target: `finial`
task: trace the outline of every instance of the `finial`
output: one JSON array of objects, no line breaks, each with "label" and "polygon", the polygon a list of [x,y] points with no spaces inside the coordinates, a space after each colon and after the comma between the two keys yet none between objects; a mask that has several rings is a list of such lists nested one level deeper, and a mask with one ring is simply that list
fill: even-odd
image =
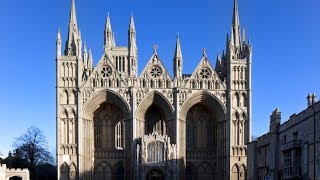
[{"label": "finial", "polygon": [[177,38],[181,37],[180,36],[178,31],[177,34]]},{"label": "finial", "polygon": [[202,49],[203,53],[203,57],[207,56],[206,55],[206,50],[208,49],[204,48]]},{"label": "finial", "polygon": [[157,54],[158,45],[156,44],[154,44],[153,47],[153,53],[156,54]]}]

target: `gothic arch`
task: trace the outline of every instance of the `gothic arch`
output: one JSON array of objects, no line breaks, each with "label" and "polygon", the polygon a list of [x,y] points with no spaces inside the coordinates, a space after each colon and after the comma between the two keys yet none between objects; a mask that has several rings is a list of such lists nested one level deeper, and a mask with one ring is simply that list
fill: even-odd
[{"label": "gothic arch", "polygon": [[246,172],[246,168],[245,164],[242,164],[239,169],[239,179],[241,180],[245,180],[247,175]]},{"label": "gothic arch", "polygon": [[60,168],[61,177],[60,180],[68,180],[69,178],[69,171],[70,169],[67,163],[66,162],[62,164]]},{"label": "gothic arch", "polygon": [[161,108],[163,110],[167,120],[172,119],[173,119],[173,114],[174,110],[171,104],[167,99],[167,98],[157,91],[151,91],[143,98],[138,107],[137,114],[137,119],[140,120],[144,121],[144,117],[150,106],[151,106],[154,104]]},{"label": "gothic arch", "polygon": [[238,164],[234,164],[231,171],[231,179],[234,180],[239,180],[239,168]]},{"label": "gothic arch", "polygon": [[108,162],[104,161],[103,161],[99,163],[94,167],[93,178],[94,179],[100,180],[101,179],[111,179],[111,173],[112,173],[110,164]]},{"label": "gothic arch", "polygon": [[70,180],[76,180],[77,174],[76,176],[77,172],[76,174],[77,170],[76,166],[74,162],[73,161],[70,165],[69,174]]},{"label": "gothic arch", "polygon": [[120,95],[113,91],[108,89],[109,90],[101,90],[93,94],[88,101],[84,104],[83,108],[83,112],[84,112],[83,116],[88,119],[92,119],[95,111],[99,108],[102,103],[106,102],[111,103],[117,106],[121,109],[124,114],[124,119],[128,119],[130,118],[131,110],[128,104]]},{"label": "gothic arch", "polygon": [[207,107],[210,110],[213,112],[217,112],[217,117],[225,117],[226,112],[226,108],[223,104],[217,97],[210,93],[206,91],[202,91],[196,93],[191,96],[185,101],[184,102],[181,108],[180,115],[180,119],[186,121],[186,118],[187,114],[191,107],[192,107],[197,104],[202,104]]}]

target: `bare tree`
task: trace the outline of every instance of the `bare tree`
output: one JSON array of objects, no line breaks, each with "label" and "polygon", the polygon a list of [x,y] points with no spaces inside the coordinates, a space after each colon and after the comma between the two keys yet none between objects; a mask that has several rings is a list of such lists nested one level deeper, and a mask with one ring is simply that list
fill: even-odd
[{"label": "bare tree", "polygon": [[33,126],[29,128],[28,128],[27,132],[18,137],[14,143],[13,146],[15,149],[15,153],[21,158],[26,159],[29,163],[29,168],[31,175],[32,176],[36,168],[41,165],[46,164],[54,164],[54,159],[52,154],[48,151],[48,147],[46,139],[42,132],[39,128]]}]

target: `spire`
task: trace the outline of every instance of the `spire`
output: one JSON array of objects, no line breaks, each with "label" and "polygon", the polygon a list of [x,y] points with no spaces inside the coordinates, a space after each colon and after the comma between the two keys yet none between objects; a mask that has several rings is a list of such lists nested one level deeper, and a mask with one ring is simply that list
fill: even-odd
[{"label": "spire", "polygon": [[88,64],[88,69],[93,70],[93,58],[91,48],[89,51]]},{"label": "spire", "polygon": [[84,47],[83,58],[84,68],[87,69],[88,67],[88,56],[86,43],[84,43]]},{"label": "spire", "polygon": [[174,77],[179,78],[182,76],[182,55],[180,43],[180,39],[179,34],[177,36],[175,52],[174,57]]},{"label": "spire", "polygon": [[238,5],[238,0],[234,0],[234,4],[233,15],[232,25],[235,26],[240,26],[239,16]]},{"label": "spire", "polygon": [[109,50],[111,47],[115,45],[115,41],[113,32],[112,31],[110,17],[109,12],[108,12],[105,28],[105,39],[104,37],[105,41],[104,43],[105,49],[105,50]]},{"label": "spire", "polygon": [[135,28],[133,15],[131,15],[130,20],[128,32],[128,45],[130,61],[129,62],[130,67],[129,70],[129,75],[132,77],[136,77],[137,75],[137,51],[136,36],[136,32]]},{"label": "spire", "polygon": [[246,30],[244,26],[242,32],[243,33],[242,36],[242,41],[245,42],[246,42]]},{"label": "spire", "polygon": [[134,20],[133,15],[132,13],[130,20],[129,30],[130,29],[136,30],[135,29]]},{"label": "spire", "polygon": [[180,43],[180,38],[178,34],[177,37],[175,52],[175,59],[182,59],[182,55]]},{"label": "spire", "polygon": [[219,53],[218,52],[216,60],[216,64],[215,68],[216,72],[221,72],[221,58]]},{"label": "spire", "polygon": [[62,43],[61,45],[62,40],[61,39],[60,28],[58,28],[57,36],[56,41],[56,49],[57,53],[56,51],[56,56],[61,56],[61,49]]},{"label": "spire", "polygon": [[71,0],[71,8],[70,12],[69,27],[68,37],[66,45],[65,54],[66,55],[73,55],[73,56],[77,55],[78,49],[79,51],[77,40],[78,42],[78,29],[76,15],[75,0]]},{"label": "spire", "polygon": [[238,4],[238,0],[234,0],[233,16],[232,23],[232,29],[234,37],[234,39],[233,39],[235,47],[239,47],[240,45],[240,26],[239,15]]},{"label": "spire", "polygon": [[112,31],[111,25],[109,11],[107,17],[105,28],[106,29],[108,29]]},{"label": "spire", "polygon": [[128,38],[129,48],[129,52],[131,57],[135,57],[136,55],[136,48],[137,50],[136,43],[136,33],[135,28],[133,15],[131,15],[130,20],[128,32],[129,40]]}]

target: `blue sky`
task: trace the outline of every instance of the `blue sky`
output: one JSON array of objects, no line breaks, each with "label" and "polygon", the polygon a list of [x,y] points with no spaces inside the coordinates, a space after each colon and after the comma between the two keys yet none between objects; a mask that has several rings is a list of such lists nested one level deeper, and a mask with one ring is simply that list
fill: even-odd
[{"label": "blue sky", "polygon": [[[306,97],[309,92],[320,94],[319,74],[320,60],[320,10],[320,1],[316,0],[299,1],[279,0],[258,1],[254,0],[239,0],[240,16],[240,23],[247,28],[247,35],[253,46],[252,86],[253,98],[253,116],[252,130],[254,135],[260,135],[268,131],[270,113],[278,106],[282,112],[282,121],[287,120],[290,115],[306,108],[307,104]],[[61,28],[63,43],[66,39],[70,5],[70,0],[56,0],[52,1],[34,0],[24,1],[0,0],[0,61],[1,65],[0,78],[0,151],[5,154],[10,150],[15,137],[19,136],[31,125],[37,126],[44,131],[53,152],[55,148],[55,40],[58,27]],[[217,52],[221,52],[225,47],[226,34],[230,31],[232,11],[232,0],[199,0],[195,1],[181,0],[162,0],[156,1],[134,0],[76,0],[78,24],[81,30],[83,39],[92,50],[95,64],[102,54],[103,32],[107,12],[110,12],[112,26],[115,36],[117,45],[123,46],[127,44],[127,32],[130,16],[133,11],[137,33],[137,42],[139,54],[139,71],[141,71],[152,54],[152,45],[156,43],[158,47],[158,53],[163,62],[171,73],[176,36],[179,31],[184,61],[184,73],[191,73],[200,60],[203,48],[207,48],[207,54],[214,65]]]}]

